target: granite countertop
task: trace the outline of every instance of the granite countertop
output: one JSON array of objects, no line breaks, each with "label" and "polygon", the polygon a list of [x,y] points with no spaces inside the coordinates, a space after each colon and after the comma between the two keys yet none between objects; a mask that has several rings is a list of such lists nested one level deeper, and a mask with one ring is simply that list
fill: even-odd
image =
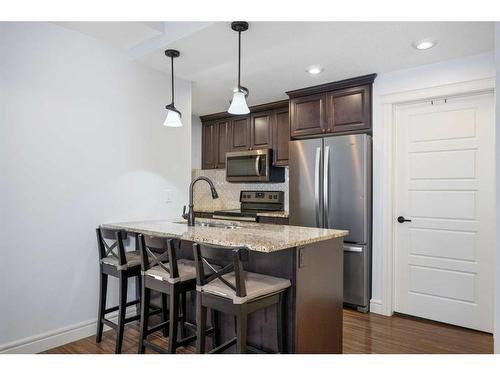
[{"label": "granite countertop", "polygon": [[264,212],[261,212],[257,213],[257,216],[270,217],[284,218],[288,218],[289,216],[289,215],[288,211],[268,211]]},{"label": "granite countertop", "polygon": [[[258,216],[285,218],[289,218],[289,212],[287,211],[266,211],[262,212],[258,212],[257,215]],[[214,212],[213,210],[199,209],[195,209],[195,214],[200,213],[213,214]]]},{"label": "granite countertop", "polygon": [[160,220],[103,224],[101,227],[111,229],[119,229],[151,235],[174,237],[190,241],[230,247],[244,246],[251,250],[267,253],[326,240],[347,236],[349,231],[341,230],[301,227],[286,225],[265,224],[206,219],[197,219],[196,222],[225,224],[237,226],[233,229],[197,225],[188,228],[186,220]]}]

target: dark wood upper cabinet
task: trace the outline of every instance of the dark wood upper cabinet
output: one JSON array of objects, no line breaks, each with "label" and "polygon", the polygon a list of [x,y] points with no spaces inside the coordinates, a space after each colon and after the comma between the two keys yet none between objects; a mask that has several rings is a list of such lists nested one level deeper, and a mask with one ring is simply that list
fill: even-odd
[{"label": "dark wood upper cabinet", "polygon": [[243,117],[241,118],[236,118],[232,120],[232,126],[230,138],[231,142],[231,151],[242,151],[250,149],[250,121],[249,117]]},{"label": "dark wood upper cabinet", "polygon": [[370,86],[364,86],[351,88],[327,93],[328,130],[332,132],[342,132],[369,129],[371,128],[371,91]]},{"label": "dark wood upper cabinet", "polygon": [[257,113],[251,115],[250,122],[251,131],[250,134],[250,149],[272,148],[272,111],[266,111]]},{"label": "dark wood upper cabinet", "polygon": [[290,132],[289,115],[289,111],[288,107],[281,109],[275,110],[273,113],[273,162],[275,166],[288,166],[289,150]]},{"label": "dark wood upper cabinet", "polygon": [[325,93],[320,93],[301,97],[294,98],[290,100],[291,121],[291,135],[295,137],[319,134],[326,132],[327,127],[327,123],[325,115],[326,97]]},{"label": "dark wood upper cabinet", "polygon": [[224,112],[201,116],[203,129],[202,138],[202,169],[225,168],[225,161],[226,153],[232,151],[244,151],[252,149],[273,148],[273,165],[278,166],[288,166],[288,143],[290,139],[289,112],[289,100],[277,101],[256,106],[250,107],[251,114],[246,116],[231,116]]},{"label": "dark wood upper cabinet", "polygon": [[231,151],[230,136],[231,138],[231,120],[227,119],[223,120],[217,122],[217,147],[218,145],[217,152],[217,168],[225,168],[226,156],[226,152]]},{"label": "dark wood upper cabinet", "polygon": [[316,136],[326,133],[333,133],[370,132],[372,125],[372,85],[377,74],[363,76],[287,92],[290,98],[290,119],[291,137],[299,137]]},{"label": "dark wood upper cabinet", "polygon": [[217,123],[214,122],[202,123],[202,169],[212,169],[217,167],[218,143],[218,128]]}]

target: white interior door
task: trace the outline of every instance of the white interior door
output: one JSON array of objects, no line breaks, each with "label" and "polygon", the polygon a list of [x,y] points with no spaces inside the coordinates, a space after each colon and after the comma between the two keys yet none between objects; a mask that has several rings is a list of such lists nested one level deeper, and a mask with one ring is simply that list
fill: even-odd
[{"label": "white interior door", "polygon": [[[395,311],[416,316],[488,332],[493,331],[493,277],[495,229],[495,163],[494,106],[493,93],[466,97],[461,97],[403,106],[396,109],[396,197],[394,217],[395,239],[394,257],[395,263]],[[412,221],[400,223],[396,220],[400,216]]]}]

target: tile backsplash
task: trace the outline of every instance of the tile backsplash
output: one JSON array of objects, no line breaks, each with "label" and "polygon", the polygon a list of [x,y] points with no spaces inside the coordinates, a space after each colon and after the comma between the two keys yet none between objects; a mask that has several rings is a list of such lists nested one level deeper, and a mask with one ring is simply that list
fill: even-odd
[{"label": "tile backsplash", "polygon": [[288,211],[289,203],[288,193],[289,181],[288,168],[285,168],[285,183],[231,183],[226,181],[225,176],[225,169],[213,169],[209,170],[193,169],[192,174],[193,178],[200,176],[204,176],[210,178],[213,182],[219,195],[219,199],[212,199],[209,187],[205,182],[201,181],[196,184],[194,190],[194,204],[195,210],[206,211],[210,211],[228,209],[235,209],[240,207],[239,199],[241,190],[279,190],[285,192],[285,211]]}]

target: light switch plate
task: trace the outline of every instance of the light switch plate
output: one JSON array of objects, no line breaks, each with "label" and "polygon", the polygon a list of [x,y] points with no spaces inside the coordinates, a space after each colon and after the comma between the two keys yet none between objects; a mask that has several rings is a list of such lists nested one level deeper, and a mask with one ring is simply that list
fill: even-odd
[{"label": "light switch plate", "polygon": [[165,189],[164,192],[164,202],[167,203],[171,203],[172,201],[172,190],[170,189]]}]

